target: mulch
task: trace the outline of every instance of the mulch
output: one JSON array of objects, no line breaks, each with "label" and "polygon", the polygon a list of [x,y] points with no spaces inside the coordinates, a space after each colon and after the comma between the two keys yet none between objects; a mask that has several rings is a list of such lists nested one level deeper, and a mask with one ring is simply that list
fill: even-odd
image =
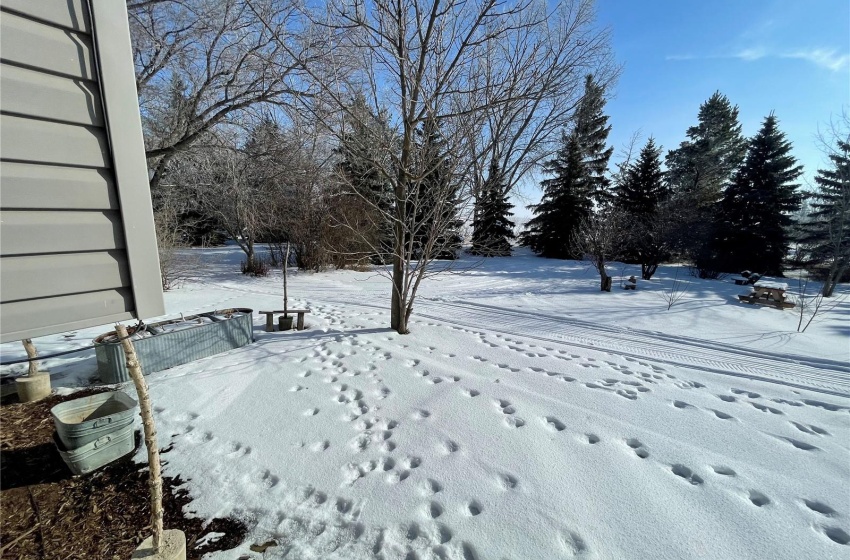
[{"label": "mulch", "polygon": [[[0,507],[2,511],[2,532],[0,536],[0,557],[12,559],[128,559],[141,541],[149,535],[150,510],[147,465],[133,463],[131,454],[87,475],[74,477],[62,460],[53,442],[54,429],[50,408],[67,400],[98,393],[105,389],[92,389],[65,396],[53,396],[35,403],[11,403],[0,406]],[[244,541],[247,530],[244,524],[234,519],[204,519],[186,517],[191,499],[186,490],[177,488],[186,482],[178,478],[163,477],[164,528],[184,530],[187,543],[187,559],[200,559],[205,553],[232,549]],[[225,533],[223,537],[197,548],[196,541],[210,532]],[[142,439],[137,433],[136,446]]]}]

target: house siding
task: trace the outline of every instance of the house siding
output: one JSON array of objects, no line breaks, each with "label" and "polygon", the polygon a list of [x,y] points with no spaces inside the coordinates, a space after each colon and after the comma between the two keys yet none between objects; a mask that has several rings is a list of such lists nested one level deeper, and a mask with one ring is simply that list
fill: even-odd
[{"label": "house siding", "polygon": [[122,0],[0,0],[0,341],[4,342],[131,319],[152,317],[164,313],[149,191],[130,50],[126,9]]}]

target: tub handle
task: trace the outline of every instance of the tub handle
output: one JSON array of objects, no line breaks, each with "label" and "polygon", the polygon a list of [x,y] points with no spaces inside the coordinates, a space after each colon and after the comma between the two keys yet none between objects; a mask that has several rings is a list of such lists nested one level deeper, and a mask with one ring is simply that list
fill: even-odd
[{"label": "tub handle", "polygon": [[102,446],[106,445],[111,441],[112,437],[111,435],[106,435],[108,436],[103,436],[97,440],[96,441],[94,446],[96,450]]},{"label": "tub handle", "polygon": [[94,428],[96,428],[110,424],[112,420],[112,418],[106,417],[108,418],[103,418],[96,420],[94,424]]}]

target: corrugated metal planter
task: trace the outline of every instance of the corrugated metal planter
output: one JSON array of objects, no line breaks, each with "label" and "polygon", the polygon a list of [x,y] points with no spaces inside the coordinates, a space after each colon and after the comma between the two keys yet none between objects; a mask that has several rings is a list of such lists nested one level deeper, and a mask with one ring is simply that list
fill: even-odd
[{"label": "corrugated metal planter", "polygon": [[102,436],[78,448],[72,449],[67,449],[55,433],[54,441],[63,460],[75,476],[87,474],[132,452],[135,446],[134,427],[132,423],[118,430]]},{"label": "corrugated metal planter", "polygon": [[[177,366],[247,345],[253,341],[252,309],[236,308],[210,312],[174,320],[147,325],[141,330],[130,330],[134,346],[144,373],[147,374]],[[95,338],[94,342],[100,379],[105,383],[118,383],[130,380],[121,344],[113,331]]]},{"label": "corrugated metal planter", "polygon": [[113,391],[66,401],[50,409],[59,439],[67,449],[76,449],[111,433],[122,429],[128,425],[132,424],[137,413],[137,402],[123,391]]}]

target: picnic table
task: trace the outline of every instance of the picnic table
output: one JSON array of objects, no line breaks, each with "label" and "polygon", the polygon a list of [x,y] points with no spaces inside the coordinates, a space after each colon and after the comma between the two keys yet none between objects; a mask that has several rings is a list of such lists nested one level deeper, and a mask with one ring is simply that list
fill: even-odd
[{"label": "picnic table", "polygon": [[794,303],[786,300],[786,292],[788,287],[786,283],[766,280],[759,280],[753,286],[753,291],[748,294],[742,294],[738,296],[740,300],[751,304],[770,305],[782,309],[795,307]]}]

